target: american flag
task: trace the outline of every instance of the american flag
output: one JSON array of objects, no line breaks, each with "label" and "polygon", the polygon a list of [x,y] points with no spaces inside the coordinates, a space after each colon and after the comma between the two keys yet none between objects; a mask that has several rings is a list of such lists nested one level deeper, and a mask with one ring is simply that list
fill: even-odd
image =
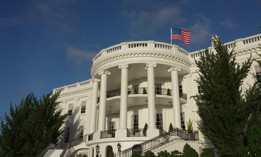
[{"label": "american flag", "polygon": [[[173,33],[171,35],[171,40],[179,40],[183,42],[184,44],[188,45],[190,42],[191,32],[190,30],[178,29],[173,29]],[[172,28],[171,31],[172,33]]]}]

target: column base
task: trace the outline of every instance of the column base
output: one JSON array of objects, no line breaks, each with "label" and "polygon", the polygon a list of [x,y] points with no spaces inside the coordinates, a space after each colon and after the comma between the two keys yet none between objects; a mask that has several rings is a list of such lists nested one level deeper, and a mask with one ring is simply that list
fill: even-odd
[{"label": "column base", "polygon": [[101,131],[96,131],[93,135],[93,140],[97,140],[101,138]]},{"label": "column base", "polygon": [[118,138],[127,137],[127,129],[117,129],[115,133],[115,137]]},{"label": "column base", "polygon": [[147,137],[152,137],[159,136],[159,130],[155,128],[148,128],[147,133]]}]

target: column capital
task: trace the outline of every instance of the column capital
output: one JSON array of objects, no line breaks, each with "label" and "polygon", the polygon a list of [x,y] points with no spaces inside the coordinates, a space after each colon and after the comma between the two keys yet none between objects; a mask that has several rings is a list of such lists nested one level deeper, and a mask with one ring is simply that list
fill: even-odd
[{"label": "column capital", "polygon": [[145,65],[145,69],[152,68],[156,67],[158,65],[155,63],[148,63]]},{"label": "column capital", "polygon": [[92,83],[95,82],[100,82],[100,79],[98,79],[93,77],[91,81]]},{"label": "column capital", "polygon": [[129,65],[127,64],[122,64],[118,66],[120,69],[128,69],[129,67]]},{"label": "column capital", "polygon": [[170,67],[169,69],[168,67],[168,72],[175,71],[181,71],[181,68],[177,67]]},{"label": "column capital", "polygon": [[112,72],[105,70],[103,70],[99,72],[98,71],[98,75],[107,74],[105,75],[110,75],[111,73]]}]

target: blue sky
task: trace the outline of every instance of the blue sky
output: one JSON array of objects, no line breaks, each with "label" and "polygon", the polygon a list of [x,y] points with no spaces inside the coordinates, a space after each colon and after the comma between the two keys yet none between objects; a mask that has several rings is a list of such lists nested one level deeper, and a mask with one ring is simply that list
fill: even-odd
[{"label": "blue sky", "polygon": [[10,104],[19,104],[20,100],[32,91],[39,97],[49,92],[54,88],[73,83],[86,80],[90,78],[90,70],[92,63],[92,57],[102,49],[121,42],[139,40],[153,40],[165,42],[169,42],[170,34],[170,26],[175,27],[188,29],[192,31],[191,45],[186,46],[178,41],[173,42],[190,51],[198,50],[209,46],[209,40],[212,34],[218,34],[224,42],[231,41],[235,39],[261,33],[261,29],[256,28],[261,25],[261,0],[214,0],[210,1],[204,0],[103,0],[6,0],[1,0],[0,7],[0,92],[0,118],[8,111]]}]

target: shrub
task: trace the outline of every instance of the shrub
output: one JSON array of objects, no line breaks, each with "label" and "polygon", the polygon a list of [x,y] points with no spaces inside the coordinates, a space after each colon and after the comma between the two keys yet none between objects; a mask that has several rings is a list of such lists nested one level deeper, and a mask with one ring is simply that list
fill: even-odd
[{"label": "shrub", "polygon": [[189,145],[186,143],[183,148],[183,156],[181,157],[198,157],[199,156],[197,152],[194,150],[196,149],[194,149]]},{"label": "shrub", "polygon": [[203,152],[201,153],[201,157],[215,157],[214,149],[212,148],[207,148],[203,149]]},{"label": "shrub", "polygon": [[173,123],[170,123],[169,128],[169,133],[173,131],[174,129],[173,125],[171,124]]}]

